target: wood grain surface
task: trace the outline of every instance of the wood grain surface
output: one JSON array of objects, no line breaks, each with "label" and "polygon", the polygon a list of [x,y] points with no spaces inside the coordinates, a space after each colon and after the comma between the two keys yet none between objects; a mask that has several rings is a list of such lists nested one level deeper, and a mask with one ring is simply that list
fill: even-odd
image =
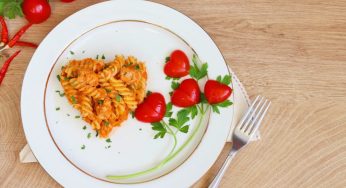
[{"label": "wood grain surface", "polygon": [[[182,1],[158,0],[156,1],[174,8],[190,17],[203,27],[211,36],[219,47],[226,59],[245,86],[251,97],[260,94],[272,99],[273,104],[261,128],[262,140],[248,146],[235,157],[222,182],[220,187],[346,187],[346,0],[331,0],[327,1],[317,0],[246,0],[242,1],[230,0],[188,0]],[[19,151],[26,143],[21,123],[20,110],[20,97],[22,81],[26,68],[34,50],[26,47],[12,64],[0,90],[0,187],[61,187],[37,164],[20,164],[18,156]],[[69,4],[61,3],[57,0],[51,1],[53,14],[47,22],[32,27],[24,36],[25,40],[39,43],[58,23],[76,11],[101,1],[93,0],[78,0]],[[228,143],[216,163],[194,187],[206,187],[211,181],[227,154]],[[8,20],[11,35],[25,23],[25,19]],[[13,53],[14,49],[1,54],[5,57]],[[1,66],[5,58],[0,59]]]}]

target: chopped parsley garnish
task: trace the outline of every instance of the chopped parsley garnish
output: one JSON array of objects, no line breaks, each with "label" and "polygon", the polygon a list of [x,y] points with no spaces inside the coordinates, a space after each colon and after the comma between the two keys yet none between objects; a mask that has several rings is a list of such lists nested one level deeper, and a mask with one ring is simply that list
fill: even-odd
[{"label": "chopped parsley garnish", "polygon": [[85,126],[83,126],[83,130],[86,130],[87,127]]},{"label": "chopped parsley garnish", "polygon": [[146,96],[149,96],[152,92],[148,90],[146,94]]},{"label": "chopped parsley garnish", "polygon": [[101,105],[103,105],[104,101],[105,100],[98,100],[98,104]]},{"label": "chopped parsley garnish", "polygon": [[74,117],[77,119],[81,117],[78,115]]},{"label": "chopped parsley garnish", "polygon": [[105,89],[107,93],[108,93],[112,92],[112,90],[105,88],[107,89]]},{"label": "chopped parsley garnish", "polygon": [[72,51],[70,51],[70,54],[72,55],[76,54]]},{"label": "chopped parsley garnish", "polygon": [[140,70],[140,66],[138,64],[135,66],[135,70]]},{"label": "chopped parsley garnish", "polygon": [[61,80],[61,79],[60,75],[57,75],[57,78],[60,82]]},{"label": "chopped parsley garnish", "polygon": [[96,133],[95,137],[98,137],[99,133],[97,130]]},{"label": "chopped parsley garnish", "polygon": [[58,107],[57,106],[56,111],[59,111],[60,109],[60,107]]},{"label": "chopped parsley garnish", "polygon": [[110,138],[106,139],[107,144],[108,143],[111,143],[112,142]]},{"label": "chopped parsley garnish", "polygon": [[73,104],[77,104],[77,101],[75,97],[73,96],[71,96],[71,99]]},{"label": "chopped parsley garnish", "polygon": [[104,121],[104,125],[107,126],[109,126],[110,123],[108,121]]},{"label": "chopped parsley garnish", "polygon": [[99,55],[97,55],[96,58],[97,60],[99,57]]},{"label": "chopped parsley garnish", "polygon": [[81,148],[83,150],[87,147],[84,145],[82,145]]},{"label": "chopped parsley garnish", "polygon": [[56,90],[56,93],[58,93],[60,97],[63,97],[65,94],[62,92],[58,90]]},{"label": "chopped parsley garnish", "polygon": [[170,61],[170,57],[168,55],[165,59],[165,63],[168,63],[166,62]]},{"label": "chopped parsley garnish", "polygon": [[88,133],[87,136],[88,139],[92,138],[91,137],[91,133]]},{"label": "chopped parsley garnish", "polygon": [[102,60],[106,59],[104,53],[101,58],[102,59],[104,59]]},{"label": "chopped parsley garnish", "polygon": [[116,95],[116,101],[119,102],[121,101],[122,97],[120,95]]},{"label": "chopped parsley garnish", "polygon": [[105,149],[108,149],[112,146],[110,145],[106,146],[105,145]]}]

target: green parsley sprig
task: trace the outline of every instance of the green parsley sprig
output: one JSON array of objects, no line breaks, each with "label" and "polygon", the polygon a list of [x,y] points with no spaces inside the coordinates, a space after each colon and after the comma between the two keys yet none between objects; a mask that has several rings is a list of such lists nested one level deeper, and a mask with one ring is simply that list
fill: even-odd
[{"label": "green parsley sprig", "polygon": [[191,77],[197,79],[195,80],[199,80],[205,77],[206,75],[207,77],[208,69],[208,65],[207,63],[203,63],[200,68],[198,65],[199,60],[200,61],[197,55],[194,54],[192,59],[193,63],[193,64],[190,69],[190,73],[189,71]]}]

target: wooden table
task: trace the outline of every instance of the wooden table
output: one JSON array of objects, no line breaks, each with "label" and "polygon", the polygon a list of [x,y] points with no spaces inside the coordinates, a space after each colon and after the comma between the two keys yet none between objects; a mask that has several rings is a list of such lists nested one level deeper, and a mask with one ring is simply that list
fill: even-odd
[{"label": "wooden table", "polygon": [[[242,81],[251,97],[261,93],[271,99],[273,103],[261,129],[262,140],[250,145],[236,156],[222,182],[221,187],[346,187],[346,1],[298,0],[268,0],[250,1],[222,0],[210,1],[206,0],[184,1],[175,1],[163,0],[159,2],[178,10],[192,18],[210,34],[235,72]],[[34,50],[26,47],[11,66],[0,91],[0,187],[60,187],[38,164],[19,164],[18,153],[26,143],[20,116],[20,99],[21,85],[26,68]],[[70,4],[63,4],[56,0],[51,2],[53,14],[47,22],[32,27],[24,36],[25,40],[39,43],[51,29],[68,16],[80,9],[101,1],[95,0],[78,0]],[[226,150],[230,147],[228,143],[218,161],[194,187],[206,187],[211,181],[226,156]],[[12,34],[25,23],[25,19],[16,19],[8,22]],[[4,55],[12,54],[15,50],[7,50]],[[4,58],[0,62],[2,65]]]}]

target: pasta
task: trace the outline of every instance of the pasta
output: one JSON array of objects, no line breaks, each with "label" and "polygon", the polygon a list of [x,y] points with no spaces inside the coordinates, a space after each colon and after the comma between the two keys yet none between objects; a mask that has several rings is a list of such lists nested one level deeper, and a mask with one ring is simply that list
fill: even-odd
[{"label": "pasta", "polygon": [[136,109],[137,105],[143,101],[145,96],[147,77],[147,71],[144,63],[138,61],[133,55],[126,58],[121,55],[117,55],[113,61],[106,63],[103,60],[88,58],[81,60],[71,60],[67,65],[62,67],[60,77],[60,82],[64,90],[66,96],[69,102],[75,108],[80,111],[82,117],[86,122],[90,124],[93,129],[97,131],[101,137],[108,137],[113,128],[119,125],[128,118],[128,114]]}]

